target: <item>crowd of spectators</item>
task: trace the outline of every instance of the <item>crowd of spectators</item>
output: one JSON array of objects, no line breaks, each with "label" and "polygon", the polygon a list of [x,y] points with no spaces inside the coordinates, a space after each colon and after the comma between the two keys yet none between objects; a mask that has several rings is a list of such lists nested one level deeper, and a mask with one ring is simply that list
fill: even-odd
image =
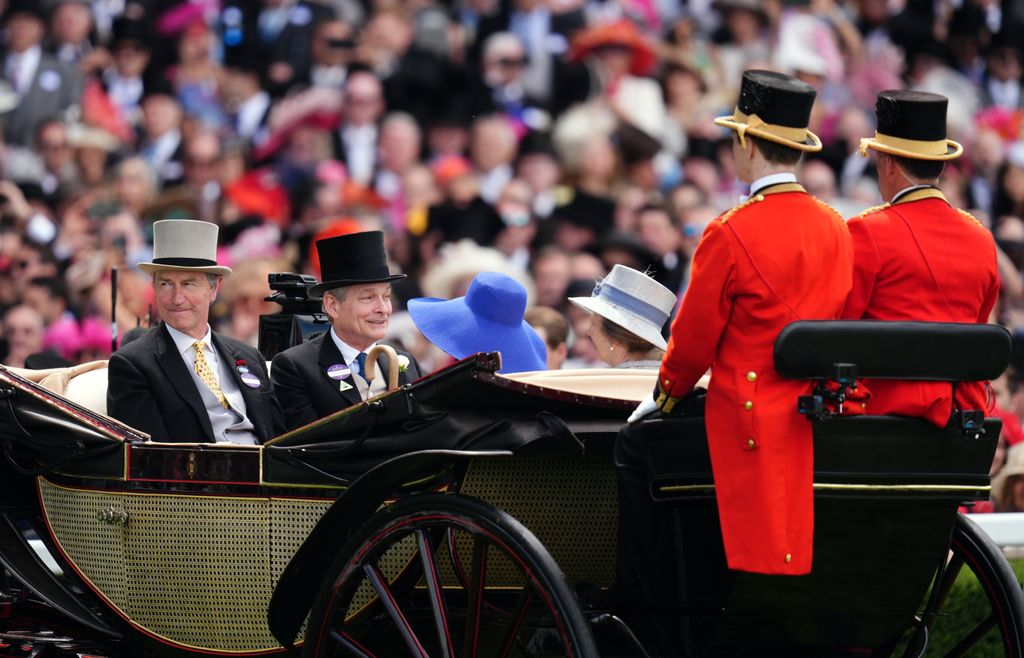
[{"label": "crowd of spectators", "polygon": [[[318,273],[314,240],[351,231],[382,229],[395,267],[410,275],[395,290],[394,336],[418,356],[426,372],[445,363],[403,315],[405,301],[416,296],[456,297],[479,270],[506,272],[526,285],[532,305],[554,310],[531,312],[549,345],[549,365],[577,367],[598,363],[584,314],[566,299],[586,295],[616,262],[647,272],[680,296],[686,289],[689,260],[705,226],[743,192],[733,176],[728,137],[710,118],[731,113],[743,69],[769,68],[797,75],[819,90],[811,127],[826,146],[802,164],[800,177],[809,190],[848,217],[880,202],[871,161],[859,153],[859,139],[872,134],[877,91],[913,87],[949,96],[949,136],[965,145],[965,157],[948,165],[941,186],[952,205],[969,210],[994,233],[1001,250],[1002,293],[995,320],[1024,333],[1024,155],[1022,73],[1024,1],[1010,0],[0,0],[4,41],[0,88],[0,302],[3,362],[17,367],[44,349],[72,364],[108,356],[113,316],[119,333],[154,322],[150,281],[133,266],[151,257],[151,223],[183,216],[219,223],[222,263],[235,269],[214,309],[216,330],[255,344],[259,315],[278,308],[265,300],[269,271]],[[1024,442],[1024,387],[1012,373],[994,385],[1010,443]]]}]

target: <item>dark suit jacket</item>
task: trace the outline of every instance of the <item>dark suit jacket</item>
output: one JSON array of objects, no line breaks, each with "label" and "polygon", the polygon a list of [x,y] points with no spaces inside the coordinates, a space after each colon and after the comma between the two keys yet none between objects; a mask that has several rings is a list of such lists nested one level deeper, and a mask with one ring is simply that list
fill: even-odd
[{"label": "dark suit jacket", "polygon": [[82,90],[82,80],[77,70],[62,63],[49,53],[43,52],[31,85],[19,105],[4,116],[4,139],[9,144],[32,147],[35,136],[35,129],[39,122],[46,118],[60,115],[70,107],[81,102]]},{"label": "dark suit jacket", "polygon": [[[161,324],[141,337],[116,351],[109,360],[107,402],[109,415],[151,436],[155,442],[214,442],[212,425],[195,383],[165,326]],[[254,426],[257,437],[262,442],[284,432],[284,419],[273,390],[263,357],[253,348],[239,341],[213,333],[214,348],[228,361],[227,371],[235,380],[246,404],[246,414]],[[243,383],[234,363],[243,360],[252,374],[259,378],[261,385],[257,390]]]},{"label": "dark suit jacket", "polygon": [[[275,392],[285,415],[286,422],[289,429],[297,428],[363,401],[351,375],[343,380],[353,387],[346,391],[340,391],[340,381],[329,378],[327,371],[330,366],[344,363],[343,357],[327,331],[307,341],[275,355],[271,369]],[[407,352],[396,350],[398,354],[406,356],[410,362],[407,370],[400,374],[399,381],[403,385],[421,377],[417,361]],[[382,373],[387,373],[387,360],[382,358],[377,361]]]}]

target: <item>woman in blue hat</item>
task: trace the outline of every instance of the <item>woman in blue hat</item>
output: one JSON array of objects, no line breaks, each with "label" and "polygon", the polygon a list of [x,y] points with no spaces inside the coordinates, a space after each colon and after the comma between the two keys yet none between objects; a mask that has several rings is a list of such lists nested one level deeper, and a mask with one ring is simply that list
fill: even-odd
[{"label": "woman in blue hat", "polygon": [[449,300],[430,298],[419,298],[408,301],[408,311],[418,329],[428,340],[454,358],[461,359],[477,353],[497,351],[501,353],[501,372],[507,374],[518,372],[546,370],[546,348],[543,341],[524,319],[527,297],[525,287],[510,276],[494,272],[481,272],[473,279],[465,296]]}]

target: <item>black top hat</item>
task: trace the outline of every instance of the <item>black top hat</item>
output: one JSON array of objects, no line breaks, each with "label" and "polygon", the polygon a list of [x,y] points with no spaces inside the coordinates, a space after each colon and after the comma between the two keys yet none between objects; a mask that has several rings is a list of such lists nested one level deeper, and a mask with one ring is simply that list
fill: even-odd
[{"label": "black top hat", "polygon": [[225,68],[257,75],[262,75],[264,70],[266,56],[258,43],[251,39],[244,39],[239,43],[224,47],[223,58],[223,64]]},{"label": "black top hat", "polygon": [[923,160],[948,160],[958,157],[962,152],[962,145],[946,138],[946,114],[948,99],[941,95],[918,91],[891,90],[879,92],[876,104],[877,126],[875,137],[861,139],[860,151],[864,156],[869,148],[897,156]]},{"label": "black top hat", "polygon": [[368,231],[332,237],[316,241],[316,245],[322,272],[322,282],[310,288],[310,294],[320,296],[326,291],[338,287],[361,284],[389,282],[405,278],[406,274],[391,274],[388,267],[384,243],[383,231]]},{"label": "black top hat", "polygon": [[136,18],[125,16],[121,16],[113,21],[111,30],[112,34],[111,46],[116,46],[119,44],[130,42],[137,43],[149,49],[152,36],[148,22],[141,18]]},{"label": "black top hat", "polygon": [[818,151],[822,148],[820,139],[808,129],[811,111],[817,93],[812,86],[791,76],[770,71],[749,70],[744,72],[738,101],[733,116],[718,117],[714,120],[716,124],[735,130],[742,140],[748,134],[804,151]]},{"label": "black top hat", "polygon": [[992,37],[989,44],[989,52],[1004,49],[1011,49],[1020,52],[1022,48],[1022,38],[1024,38],[1024,27],[1011,23],[1007,23],[996,33]]},{"label": "black top hat", "polygon": [[28,15],[45,22],[47,18],[44,8],[39,0],[10,0],[3,14],[2,20],[6,22],[12,15]]},{"label": "black top hat", "polygon": [[518,157],[521,158],[531,155],[545,155],[557,159],[557,154],[551,137],[549,133],[540,131],[529,131],[522,139],[519,146]]},{"label": "black top hat", "polygon": [[562,222],[593,230],[597,237],[602,237],[613,229],[614,221],[615,203],[609,199],[578,190],[572,190],[572,198],[562,205],[556,206],[552,213],[552,218]]}]

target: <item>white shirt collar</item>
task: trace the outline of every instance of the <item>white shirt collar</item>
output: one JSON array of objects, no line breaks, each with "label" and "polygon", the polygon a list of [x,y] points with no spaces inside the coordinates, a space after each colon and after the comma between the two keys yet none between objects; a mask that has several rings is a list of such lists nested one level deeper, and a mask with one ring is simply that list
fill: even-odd
[{"label": "white shirt collar", "polygon": [[340,338],[332,327],[329,333],[336,346],[341,353],[346,365],[351,365],[355,360],[358,355],[362,352],[367,352],[378,343],[376,342],[368,346],[366,350],[359,350],[347,344]]},{"label": "white shirt collar", "polygon": [[375,143],[377,138],[377,128],[376,124],[371,123],[360,126],[348,125],[343,127],[342,132],[345,139],[351,141],[359,141],[364,143],[369,142]]},{"label": "white shirt collar", "polygon": [[923,189],[933,188],[935,186],[928,184],[921,184],[917,185],[912,185],[904,188],[899,191],[894,195],[890,201],[890,203],[894,203],[902,197],[916,190]]},{"label": "white shirt collar", "polygon": [[752,182],[749,195],[752,196],[762,189],[772,185],[784,183],[793,183],[797,182],[795,174],[791,172],[784,172],[766,175]]},{"label": "white shirt collar", "polygon": [[11,52],[8,56],[8,67],[17,67],[17,72],[18,92],[23,95],[30,89],[41,59],[42,51],[41,47],[37,45],[30,48],[20,53]]},{"label": "white shirt collar", "polygon": [[260,91],[242,103],[238,108],[239,124],[239,133],[244,137],[250,137],[257,132],[261,120],[271,102],[269,94],[264,91]]},{"label": "white shirt collar", "polygon": [[[165,323],[166,328],[180,354],[184,357],[186,352],[194,345],[196,339],[180,331]],[[204,351],[215,355],[212,343],[212,332],[209,325],[207,324],[206,333],[202,340],[205,344]]]}]

